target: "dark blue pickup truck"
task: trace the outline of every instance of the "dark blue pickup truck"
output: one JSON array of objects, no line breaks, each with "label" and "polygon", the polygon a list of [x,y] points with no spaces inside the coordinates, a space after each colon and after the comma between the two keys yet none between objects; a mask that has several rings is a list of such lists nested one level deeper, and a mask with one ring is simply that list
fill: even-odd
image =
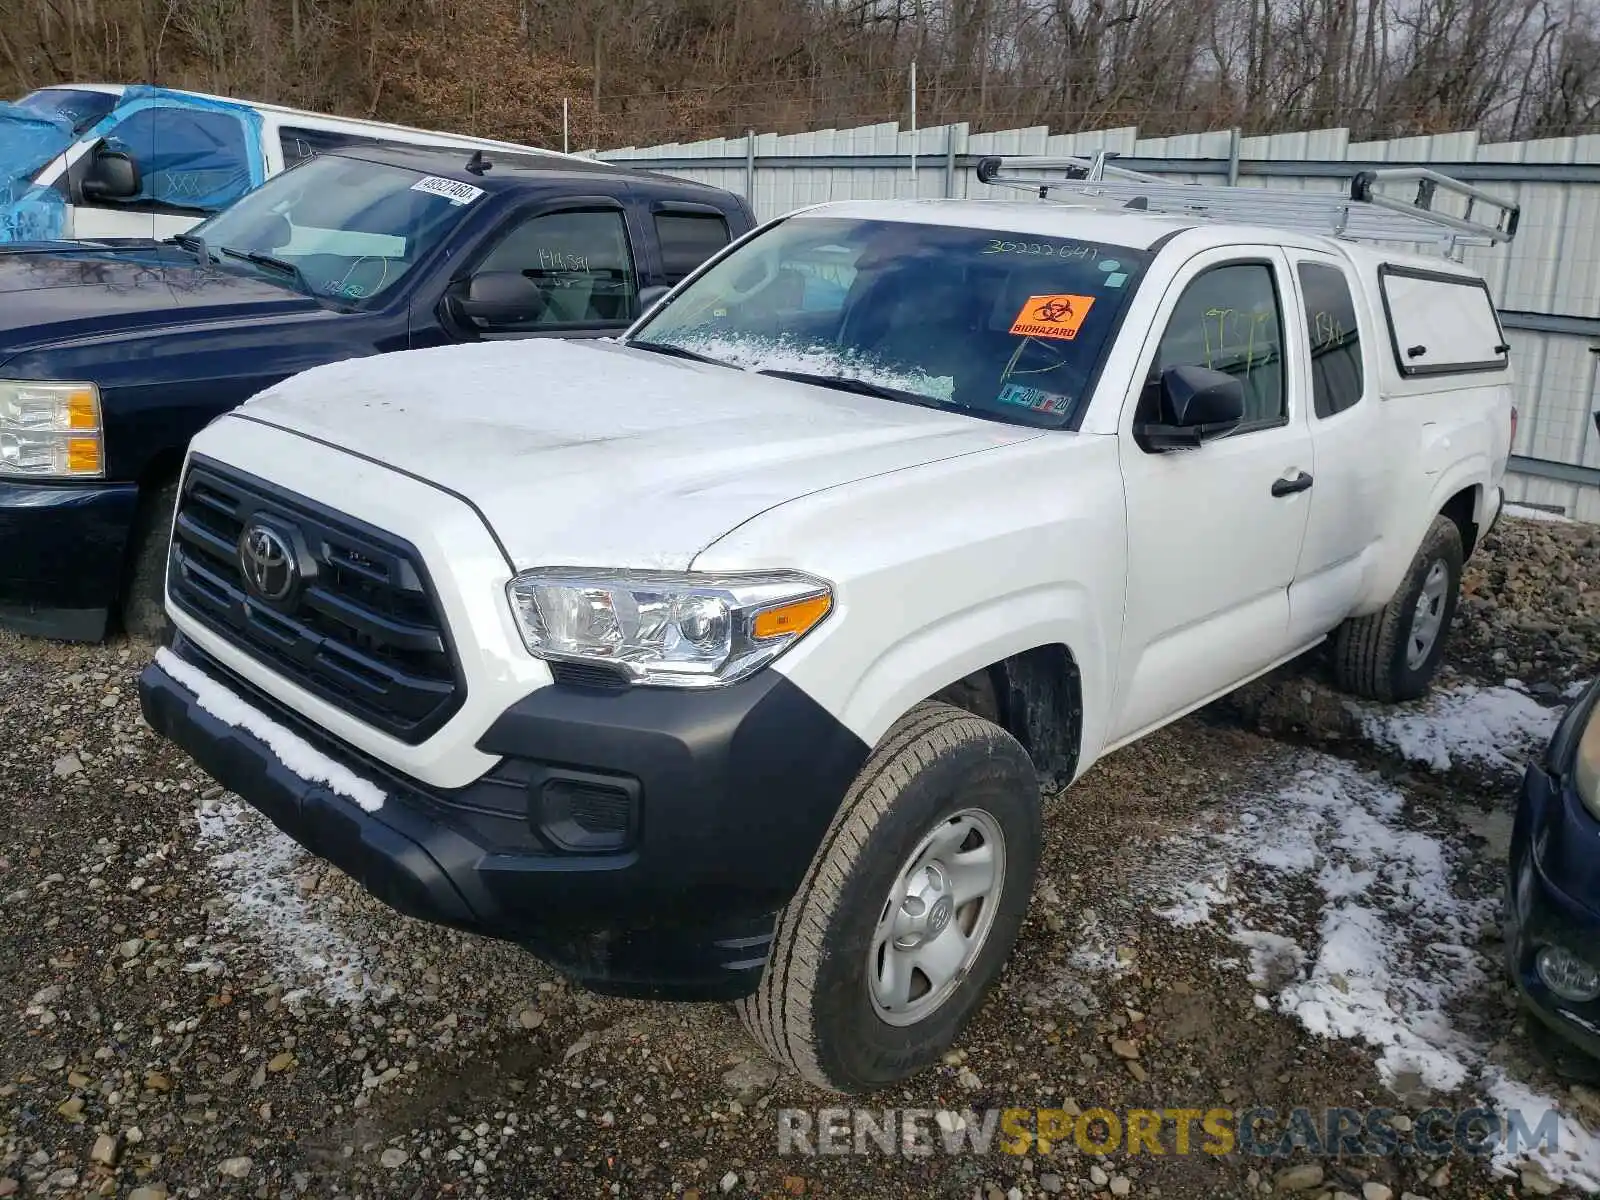
[{"label": "dark blue pickup truck", "polygon": [[[452,342],[537,337],[600,337],[624,329],[662,293],[755,223],[745,200],[726,191],[644,172],[564,157],[471,159],[458,152],[360,147],[322,154],[278,176],[225,211],[174,241],[30,245],[0,250],[0,628],[69,640],[98,640],[116,623],[142,637],[158,634],[164,622],[161,594],[174,485],[188,439],[209,421],[284,377],[330,361]],[[529,403],[537,403],[537,381],[529,380]]]}]

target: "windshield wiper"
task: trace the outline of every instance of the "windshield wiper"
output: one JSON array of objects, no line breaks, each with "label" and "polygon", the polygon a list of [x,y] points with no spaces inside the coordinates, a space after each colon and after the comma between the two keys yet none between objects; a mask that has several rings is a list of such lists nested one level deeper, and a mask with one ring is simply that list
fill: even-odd
[{"label": "windshield wiper", "polygon": [[673,344],[638,340],[623,343],[627,346],[674,357],[731,368],[733,365],[717,358]]},{"label": "windshield wiper", "polygon": [[210,266],[212,261],[210,252],[204,239],[191,233],[180,233],[167,240],[182,248],[190,251],[195,254],[201,265]]},{"label": "windshield wiper", "polygon": [[298,266],[290,261],[253,251],[248,251],[224,246],[219,248],[221,254],[238,259],[291,276],[296,282],[298,287],[308,295],[313,295],[314,291]]},{"label": "windshield wiper", "polygon": [[951,410],[949,406],[932,398],[907,390],[893,387],[850,376],[774,368],[760,368],[754,373],[832,388],[843,391],[885,399],[910,403],[945,411]]}]

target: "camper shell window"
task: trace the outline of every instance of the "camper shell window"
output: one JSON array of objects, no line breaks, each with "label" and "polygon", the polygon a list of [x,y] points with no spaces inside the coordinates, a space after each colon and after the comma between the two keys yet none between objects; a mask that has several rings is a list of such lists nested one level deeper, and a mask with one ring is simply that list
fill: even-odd
[{"label": "camper shell window", "polygon": [[1398,370],[1404,378],[1501,371],[1507,369],[1509,349],[1487,285],[1481,278],[1384,263],[1379,268],[1379,285],[1391,343]]}]

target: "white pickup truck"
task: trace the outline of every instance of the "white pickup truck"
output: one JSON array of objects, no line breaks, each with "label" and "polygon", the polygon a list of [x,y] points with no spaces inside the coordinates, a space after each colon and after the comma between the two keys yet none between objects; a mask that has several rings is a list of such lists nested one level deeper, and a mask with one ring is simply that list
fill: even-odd
[{"label": "white pickup truck", "polygon": [[[224,784],[403,913],[518,942],[595,991],[690,1000],[737,999],[749,1027],[775,1057],[821,1086],[869,1092],[937,1062],[1001,971],[1027,908],[1041,847],[1042,802],[1111,751],[1333,637],[1336,677],[1352,693],[1394,701],[1420,695],[1436,672],[1464,562],[1498,516],[1514,418],[1507,347],[1484,281],[1449,257],[1386,253],[1357,241],[1508,240],[1516,209],[1488,225],[1427,208],[1450,189],[1415,171],[1424,205],[1388,198],[1365,176],[1353,198],[1167,186],[1095,165],[1048,187],[1074,201],[836,202],[768,223],[709,262],[616,340],[581,344],[552,340],[410,352],[317,368],[270,388],[195,438],[181,480],[166,589],[175,634],[140,679],[145,717]],[[999,164],[981,174],[1037,190],[1036,163]],[[1325,216],[1343,237],[1304,231]]]}]

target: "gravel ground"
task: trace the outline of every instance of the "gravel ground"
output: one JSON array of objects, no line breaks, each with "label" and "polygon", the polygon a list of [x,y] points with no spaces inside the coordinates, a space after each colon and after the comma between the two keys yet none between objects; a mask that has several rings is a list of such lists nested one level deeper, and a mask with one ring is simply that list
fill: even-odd
[{"label": "gravel ground", "polygon": [[1517,771],[1600,655],[1600,528],[1511,519],[1471,567],[1448,673],[1434,699],[1396,712],[1350,704],[1330,693],[1315,656],[1107,759],[1052,806],[1039,896],[1002,985],[942,1068],[872,1101],[878,1109],[1323,1107],[1466,1108],[1476,1101],[1563,1110],[1562,1155],[1538,1163],[1386,1158],[1261,1160],[1239,1154],[1087,1157],[1068,1142],[1047,1155],[780,1155],[777,1110],[831,1102],[767,1066],[726,1006],[657,1006],[588,997],[518,950],[413,922],[376,905],[341,874],[309,858],[143,727],[133,682],[150,646],[71,647],[0,638],[0,1196],[214,1196],[519,1197],[658,1196],[1021,1197],[1034,1195],[1436,1197],[1570,1194],[1600,1189],[1600,1096],[1559,1085],[1536,1065],[1498,967],[1492,916],[1502,878]]}]

